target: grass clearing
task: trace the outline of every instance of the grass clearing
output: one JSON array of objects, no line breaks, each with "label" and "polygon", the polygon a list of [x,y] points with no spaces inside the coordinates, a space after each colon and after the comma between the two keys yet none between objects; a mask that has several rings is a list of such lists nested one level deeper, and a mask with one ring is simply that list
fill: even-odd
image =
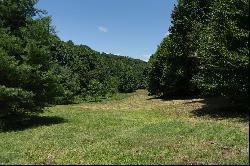
[{"label": "grass clearing", "polygon": [[158,99],[150,98],[144,90],[140,90],[135,93],[112,100],[95,103],[85,103],[70,105],[62,105],[48,108],[48,111],[40,116],[35,116],[23,123],[23,126],[0,132],[0,164],[234,164],[241,165],[249,164],[249,125],[247,116],[223,114],[223,115],[211,113],[210,114],[203,99],[173,100],[166,101]]}]

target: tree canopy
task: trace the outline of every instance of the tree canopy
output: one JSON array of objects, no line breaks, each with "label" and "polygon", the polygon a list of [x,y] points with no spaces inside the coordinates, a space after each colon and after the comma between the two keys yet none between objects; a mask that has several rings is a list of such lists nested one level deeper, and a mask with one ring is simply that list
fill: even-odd
[{"label": "tree canopy", "polygon": [[249,31],[249,0],[208,0],[204,1],[194,0],[190,1],[186,0],[179,0],[177,5],[173,11],[172,16],[172,25],[170,28],[170,35],[163,39],[162,43],[158,48],[156,52],[150,59],[148,67],[148,76],[149,92],[154,95],[158,95],[166,97],[198,95],[206,95],[210,96],[215,95],[231,96],[232,97],[248,95],[249,89],[249,76],[248,72],[249,66],[249,47],[248,43]]},{"label": "tree canopy", "polygon": [[76,97],[86,98],[87,97],[105,97],[114,93],[121,92],[132,92],[137,89],[146,87],[145,74],[146,62],[126,57],[122,57],[110,54],[100,53],[84,45],[75,45],[72,41],[64,42],[57,36],[51,23],[51,18],[44,15],[46,12],[35,8],[34,6],[38,0],[1,0],[0,3],[0,115],[6,115],[18,112],[37,112],[42,111],[44,107],[58,103],[70,103],[74,102]]}]

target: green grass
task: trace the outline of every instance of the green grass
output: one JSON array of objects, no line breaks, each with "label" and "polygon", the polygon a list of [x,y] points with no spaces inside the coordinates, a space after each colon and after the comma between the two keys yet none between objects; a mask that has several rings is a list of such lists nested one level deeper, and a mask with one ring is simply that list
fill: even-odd
[{"label": "green grass", "polygon": [[21,126],[0,132],[0,164],[244,164],[249,164],[249,144],[248,119],[237,115],[233,116],[209,114],[206,109],[203,109],[205,105],[204,100],[200,99],[194,100],[175,100],[163,101],[159,99],[151,99],[147,96],[145,91],[141,90],[135,93],[104,102],[94,103],[86,103],[63,106],[57,106],[49,108],[45,113],[38,117],[36,116],[23,122]]}]

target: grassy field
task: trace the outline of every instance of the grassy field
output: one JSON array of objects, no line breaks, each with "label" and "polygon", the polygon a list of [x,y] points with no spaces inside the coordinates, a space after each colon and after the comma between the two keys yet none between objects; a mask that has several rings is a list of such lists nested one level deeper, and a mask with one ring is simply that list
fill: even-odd
[{"label": "grassy field", "polygon": [[135,93],[98,103],[86,103],[71,105],[50,107],[44,114],[37,116],[33,116],[22,121],[21,125],[9,127],[0,133],[0,164],[249,164],[249,131],[248,116],[240,114],[234,114],[225,106],[223,106],[223,100],[218,107],[218,100],[210,99],[201,99],[165,100],[150,98],[145,91],[141,90]]}]

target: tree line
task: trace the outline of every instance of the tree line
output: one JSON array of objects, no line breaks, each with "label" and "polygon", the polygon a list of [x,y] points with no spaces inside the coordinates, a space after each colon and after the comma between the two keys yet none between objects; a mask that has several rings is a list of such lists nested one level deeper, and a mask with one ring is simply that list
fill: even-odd
[{"label": "tree line", "polygon": [[100,97],[108,97],[115,93],[120,92],[126,93],[135,91],[137,89],[146,87],[146,62],[126,57],[97,52],[84,45],[75,45],[72,41],[64,42],[55,34],[55,29],[51,24],[51,18],[46,16],[46,11],[40,10],[35,8],[36,0],[1,0],[0,3],[0,116],[10,115],[16,113],[41,112],[44,107],[54,104],[66,104],[75,102],[79,98],[96,100]]},{"label": "tree line", "polygon": [[248,96],[249,90],[249,45],[248,41],[249,33],[249,0],[185,0],[179,0],[172,13],[172,25],[169,30],[170,34],[165,37],[155,53],[150,58],[148,66],[148,86],[149,92],[153,95],[157,95],[165,97],[190,96],[196,95],[211,96],[227,96],[231,98],[235,98],[244,96]]}]

